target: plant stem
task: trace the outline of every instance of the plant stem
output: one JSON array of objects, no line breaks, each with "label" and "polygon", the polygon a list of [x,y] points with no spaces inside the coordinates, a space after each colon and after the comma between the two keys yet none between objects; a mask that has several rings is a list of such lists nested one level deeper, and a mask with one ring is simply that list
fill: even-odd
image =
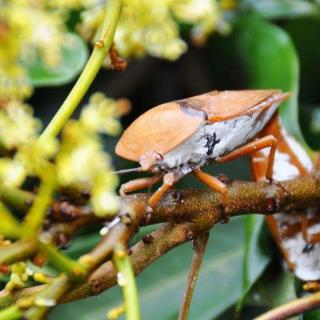
[{"label": "plant stem", "polygon": [[55,172],[54,168],[51,164],[47,164],[45,168],[43,168],[43,173],[41,174],[42,178],[42,182],[39,189],[37,196],[35,199],[31,208],[26,216],[22,226],[24,236],[30,236],[39,229],[42,224],[47,211],[49,205],[51,201],[56,182]]},{"label": "plant stem", "polygon": [[63,296],[70,286],[68,277],[64,274],[62,274],[55,279],[42,291],[35,295],[34,301],[36,306],[32,307],[25,312],[24,315],[27,319],[38,320],[43,319],[43,317],[47,312],[49,308],[58,303],[58,300]]},{"label": "plant stem", "polygon": [[84,279],[85,273],[86,275],[86,270],[84,266],[80,262],[73,260],[59,252],[59,250],[54,247],[39,240],[38,245],[39,250],[47,257],[53,267],[54,266],[59,271],[67,273],[70,278],[74,280],[79,280]]},{"label": "plant stem", "polygon": [[23,315],[22,313],[17,306],[12,306],[10,307],[5,309],[1,311],[0,312],[0,320],[12,320],[21,319]]},{"label": "plant stem", "polygon": [[21,211],[25,211],[28,210],[33,200],[33,194],[30,192],[11,187],[5,186],[1,184],[0,185],[0,199],[6,204],[13,208]]},{"label": "plant stem", "polygon": [[205,232],[197,237],[197,238],[193,240],[193,256],[191,265],[188,277],[187,287],[185,291],[179,315],[179,320],[187,320],[189,315],[190,307],[193,294],[196,283],[207,244],[209,236],[209,232]]},{"label": "plant stem", "polygon": [[56,137],[79,104],[91,84],[96,76],[108,52],[112,45],[117,23],[119,18],[122,6],[122,0],[107,0],[105,17],[99,32],[100,33],[98,39],[102,39],[98,41],[100,45],[96,45],[87,63],[78,80],[61,107],[42,134],[39,139],[40,143],[48,139]]},{"label": "plant stem", "polygon": [[320,292],[295,300],[271,310],[260,316],[255,319],[258,320],[282,320],[291,318],[293,316],[298,315],[311,310],[320,306]]},{"label": "plant stem", "polygon": [[1,235],[6,236],[4,237],[19,238],[21,235],[21,230],[19,221],[11,213],[1,201],[0,203],[0,220],[1,222],[0,227],[0,231]]},{"label": "plant stem", "polygon": [[9,264],[14,262],[23,260],[26,258],[30,257],[35,252],[36,248],[36,241],[32,239],[25,239],[18,241],[6,247],[1,248],[0,253],[0,265],[5,264]]},{"label": "plant stem", "polygon": [[126,320],[140,320],[140,314],[138,298],[138,294],[136,286],[134,273],[132,268],[130,259],[127,254],[126,249],[122,245],[118,244],[115,249],[113,257],[113,261],[115,266],[117,270],[118,283],[123,289],[123,294],[126,313]]}]

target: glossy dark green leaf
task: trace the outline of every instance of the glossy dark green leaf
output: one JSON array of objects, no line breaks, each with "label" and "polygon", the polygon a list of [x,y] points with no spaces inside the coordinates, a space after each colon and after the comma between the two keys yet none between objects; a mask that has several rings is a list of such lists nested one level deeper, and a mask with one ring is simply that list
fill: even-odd
[{"label": "glossy dark green leaf", "polygon": [[260,280],[256,283],[248,299],[248,303],[251,305],[274,307],[278,306],[293,300],[297,298],[295,288],[295,277],[293,273],[287,271],[283,271],[278,265],[275,269],[274,266],[267,268]]},{"label": "glossy dark green leaf", "polygon": [[303,105],[301,116],[302,121],[301,122],[303,131],[305,135],[306,139],[308,143],[312,148],[314,150],[320,150],[320,106],[316,105]]},{"label": "glossy dark green leaf", "polygon": [[86,45],[83,41],[77,34],[73,33],[65,34],[65,43],[62,49],[62,58],[61,63],[57,66],[51,69],[45,65],[40,58],[36,59],[30,63],[26,63],[25,66],[27,68],[29,77],[33,86],[37,87],[44,86],[48,86],[59,85],[67,83],[73,79],[79,74],[83,67],[87,59],[88,55],[88,50]]},{"label": "glossy dark green leaf", "polygon": [[[204,261],[196,288],[191,311],[190,319],[207,320],[212,320],[237,300],[241,293],[241,282],[243,251],[243,226],[242,219],[236,218],[226,225],[218,225],[211,233]],[[191,245],[188,243],[173,250],[150,266],[137,278],[139,289],[139,298],[142,310],[142,319],[159,319],[163,320],[176,319],[186,282],[191,256]],[[114,288],[99,296],[59,306],[50,314],[50,319],[67,319],[75,317],[79,320],[96,319],[105,319],[106,311],[121,303],[121,295],[118,288]]]},{"label": "glossy dark green leaf", "polygon": [[303,315],[303,320],[319,320],[320,318],[320,310],[318,309],[311,311]]},{"label": "glossy dark green leaf", "polygon": [[247,295],[254,284],[266,268],[270,261],[271,260],[268,248],[268,244],[265,238],[266,238],[264,218],[262,215],[249,215],[244,217],[245,225],[245,244],[243,282],[243,291],[242,296],[237,305],[237,310],[240,311],[245,301]]},{"label": "glossy dark green leaf", "polygon": [[[285,125],[289,130],[293,134],[301,141],[303,140],[298,121],[298,105],[297,101],[299,81],[299,64],[295,49],[292,42],[287,34],[281,29],[254,16],[250,16],[245,18],[240,19],[236,33],[234,37],[247,78],[249,88],[275,88],[292,92],[291,98],[281,106],[281,117]],[[257,216],[251,216],[246,218],[246,248],[243,280],[244,278],[243,295],[238,305],[239,310],[245,297],[254,283],[265,269],[270,259],[261,245],[260,240],[262,236],[263,224],[263,217]]]},{"label": "glossy dark green leaf", "polygon": [[250,9],[260,16],[267,19],[292,18],[302,17],[309,16],[314,16],[319,15],[319,10],[318,6],[310,1],[304,0],[261,0],[257,1],[245,1],[248,3],[246,7]]},{"label": "glossy dark green leaf", "polygon": [[241,60],[244,64],[248,79],[248,87],[253,88],[276,88],[293,93],[287,101],[281,105],[280,112],[284,124],[291,133],[300,141],[304,141],[300,130],[298,118],[299,69],[299,62],[295,48],[290,38],[285,31],[278,27],[262,20],[256,17],[251,16],[240,20],[237,33],[235,37]]}]

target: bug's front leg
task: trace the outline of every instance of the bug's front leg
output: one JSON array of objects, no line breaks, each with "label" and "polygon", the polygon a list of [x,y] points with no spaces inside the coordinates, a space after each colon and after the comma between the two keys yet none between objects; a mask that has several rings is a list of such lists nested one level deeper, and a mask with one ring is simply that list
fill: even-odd
[{"label": "bug's front leg", "polygon": [[121,196],[125,196],[127,193],[143,189],[148,188],[155,184],[156,183],[161,179],[161,175],[156,175],[152,177],[139,178],[139,179],[132,180],[126,183],[121,185],[120,190],[119,192]]},{"label": "bug's front leg", "polygon": [[271,183],[273,179],[273,168],[277,146],[277,138],[271,134],[260,139],[251,142],[231,152],[225,156],[215,159],[215,161],[221,163],[230,161],[238,158],[242,156],[250,154],[265,148],[270,147],[270,151],[266,173],[266,177]]}]

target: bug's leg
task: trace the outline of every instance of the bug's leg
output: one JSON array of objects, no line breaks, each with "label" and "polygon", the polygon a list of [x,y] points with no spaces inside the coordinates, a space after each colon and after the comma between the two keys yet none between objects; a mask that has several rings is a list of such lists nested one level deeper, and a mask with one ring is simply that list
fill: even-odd
[{"label": "bug's leg", "polygon": [[152,177],[141,178],[133,180],[121,185],[119,192],[121,196],[125,196],[127,193],[131,192],[150,187],[156,183],[161,179],[161,175],[156,175]]},{"label": "bug's leg", "polygon": [[221,193],[221,200],[224,207],[226,207],[227,203],[227,196],[228,190],[225,184],[216,178],[208,174],[203,172],[199,169],[194,169],[193,173],[198,179],[207,185],[214,190],[220,193]]},{"label": "bug's leg", "polygon": [[185,290],[182,303],[179,314],[179,320],[184,320],[188,319],[188,315],[195,286],[198,276],[202,261],[208,240],[209,232],[205,232],[197,237],[197,238],[193,240],[192,244],[193,248],[193,255],[191,264],[188,276],[187,286]]},{"label": "bug's leg", "polygon": [[270,181],[272,181],[273,173],[273,168],[275,156],[277,145],[277,139],[273,135],[269,135],[262,138],[249,143],[233,151],[225,156],[215,159],[216,162],[221,162],[221,163],[230,161],[236,159],[240,157],[260,150],[269,147],[271,148],[268,160],[267,170],[266,174],[266,178]]},{"label": "bug's leg", "polygon": [[180,177],[180,176],[176,174],[173,172],[168,172],[170,173],[166,173],[163,178],[163,183],[161,187],[155,192],[154,191],[153,195],[149,198],[148,203],[151,207],[152,208],[154,208],[158,203],[166,192],[175,184]]},{"label": "bug's leg", "polygon": [[278,225],[274,216],[270,215],[271,216],[266,216],[266,221],[271,232],[276,242],[282,253],[287,265],[289,269],[289,270],[293,271],[295,269],[295,265],[294,264],[290,259],[289,255],[287,251],[282,245],[282,241],[283,235],[279,226]]},{"label": "bug's leg", "polygon": [[304,241],[308,243],[309,244],[315,244],[320,243],[320,232],[312,234],[309,233],[309,221],[307,216],[306,215],[302,215],[302,224],[301,222],[302,230],[302,234]]},{"label": "bug's leg", "polygon": [[307,282],[303,285],[303,289],[306,291],[314,293],[320,291],[320,282],[318,281],[309,281]]}]

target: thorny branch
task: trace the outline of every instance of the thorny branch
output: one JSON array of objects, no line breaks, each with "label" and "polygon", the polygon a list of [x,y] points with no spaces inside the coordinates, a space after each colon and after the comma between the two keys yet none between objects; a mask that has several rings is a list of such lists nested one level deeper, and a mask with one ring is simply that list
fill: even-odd
[{"label": "thorny branch", "polygon": [[[63,278],[63,286],[59,287],[59,294],[51,288],[51,284],[32,287],[15,291],[10,294],[4,290],[0,293],[0,308],[8,307],[23,297],[32,295],[36,297],[51,292],[61,302],[67,302],[98,294],[114,285],[116,281],[116,272],[111,260],[116,245],[121,244],[126,246],[139,227],[156,223],[164,223],[161,227],[149,235],[147,239],[142,240],[129,249],[130,257],[134,272],[137,275],[158,258],[178,245],[191,240],[209,230],[216,224],[220,222],[225,222],[226,217],[259,212],[265,214],[292,209],[302,209],[317,206],[320,200],[320,182],[315,174],[283,182],[279,185],[266,182],[248,182],[234,181],[228,184],[229,195],[227,208],[222,208],[219,194],[213,191],[195,190],[177,190],[169,192],[161,202],[159,206],[155,208],[152,214],[146,214],[148,194],[138,194],[121,197],[122,208],[117,218],[119,222],[113,226],[94,249],[79,260],[82,264],[87,266],[87,276],[84,282],[72,283]],[[53,203],[50,210],[52,221],[58,221],[53,224],[53,229],[64,224],[72,225],[74,223],[79,227],[87,223],[94,216],[87,207],[72,205],[64,201],[63,206],[60,201]],[[29,241],[25,248],[18,242],[0,250],[0,256],[2,264],[16,261],[34,256],[37,250],[37,245]],[[65,217],[57,212],[53,215],[51,211],[66,208],[76,213],[68,213],[67,217],[74,217],[69,221],[63,221]],[[12,200],[6,193],[2,193],[2,200]],[[31,196],[27,194],[21,194],[16,190],[16,196]],[[93,219],[94,223],[100,224],[102,219]],[[71,227],[68,236],[72,236],[74,231]],[[40,309],[34,309],[37,315]]]}]

